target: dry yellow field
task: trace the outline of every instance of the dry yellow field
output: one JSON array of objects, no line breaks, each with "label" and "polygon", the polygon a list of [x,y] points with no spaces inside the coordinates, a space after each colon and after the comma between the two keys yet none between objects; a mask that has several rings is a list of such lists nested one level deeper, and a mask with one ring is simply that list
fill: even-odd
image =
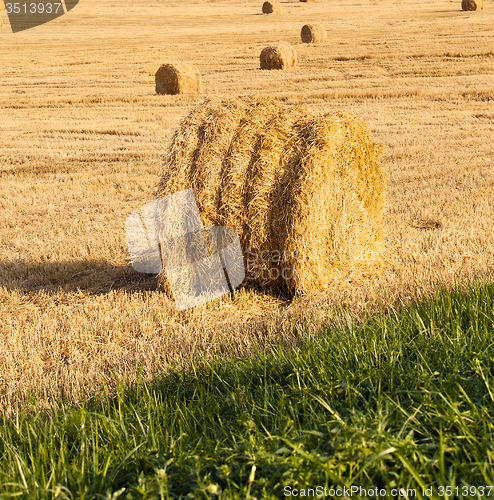
[{"label": "dry yellow field", "polygon": [[[381,301],[392,306],[430,292],[437,286],[494,277],[494,1],[487,0],[483,12],[461,12],[460,1],[415,2],[404,0],[283,1],[281,15],[261,15],[262,0],[109,1],[82,0],[77,7],[57,20],[24,32],[11,33],[6,12],[1,12],[0,145],[0,405],[12,408],[31,394],[40,407],[55,405],[61,393],[73,402],[115,382],[116,377],[130,380],[187,363],[195,357],[236,356],[281,340],[292,342],[314,334],[340,304],[348,304],[357,317]],[[387,199],[385,212],[387,265],[380,277],[350,276],[320,296],[296,298],[293,302],[247,290],[192,310],[179,312],[156,285],[156,279],[137,274],[129,266],[124,228],[126,216],[152,199],[171,135],[183,115],[208,94],[250,94],[276,97],[289,104],[305,104],[321,112],[344,109],[363,117],[384,149],[382,160],[387,172]],[[203,96],[155,96],[153,75],[163,62],[188,61],[198,66],[203,74]],[[264,47],[281,39],[296,46],[299,66],[286,71],[260,71],[258,57]],[[304,24],[318,22],[328,30],[328,42],[311,46],[300,42],[300,30]]]}]

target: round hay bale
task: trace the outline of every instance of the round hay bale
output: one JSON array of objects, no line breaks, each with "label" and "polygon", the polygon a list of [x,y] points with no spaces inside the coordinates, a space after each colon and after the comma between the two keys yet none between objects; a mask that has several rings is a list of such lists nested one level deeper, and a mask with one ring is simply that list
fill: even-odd
[{"label": "round hay bale", "polygon": [[277,13],[281,13],[282,10],[280,2],[277,0],[269,0],[264,2],[262,8],[262,12],[265,14]]},{"label": "round hay bale", "polygon": [[471,11],[482,10],[484,6],[484,0],[462,0],[462,10],[467,11]]},{"label": "round hay bale", "polygon": [[384,173],[378,157],[381,150],[371,138],[367,127],[362,120],[348,113],[339,111],[318,116],[304,107],[287,106],[273,100],[244,97],[229,99],[210,97],[187,116],[174,134],[157,191],[159,197],[189,188],[193,189],[204,226],[225,226],[235,228],[239,236],[246,266],[246,283],[290,293],[302,293],[326,289],[335,279],[343,278],[353,271],[368,273],[376,271],[381,264],[383,245],[383,232],[381,217],[383,203]]},{"label": "round hay bale", "polygon": [[198,68],[188,63],[182,62],[183,63],[164,64],[159,68],[155,75],[156,91],[157,94],[170,94],[201,93],[201,76]]},{"label": "round hay bale", "polygon": [[302,27],[301,34],[301,39],[303,43],[312,43],[325,42],[327,39],[327,34],[326,30],[322,25],[318,24],[307,24]]},{"label": "round hay bale", "polygon": [[261,69],[271,70],[274,69],[287,69],[296,66],[297,62],[297,54],[294,48],[289,44],[285,42],[279,42],[263,49],[260,55],[260,65]]}]

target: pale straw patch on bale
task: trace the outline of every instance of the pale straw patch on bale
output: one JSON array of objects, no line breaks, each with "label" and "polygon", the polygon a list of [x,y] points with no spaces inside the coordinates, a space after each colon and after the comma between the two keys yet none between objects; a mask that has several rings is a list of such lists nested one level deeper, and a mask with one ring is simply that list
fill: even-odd
[{"label": "pale straw patch on bale", "polygon": [[262,70],[283,69],[288,69],[297,65],[297,54],[294,48],[289,44],[285,42],[279,42],[263,49],[260,55],[260,66]]},{"label": "pale straw patch on bale", "polygon": [[264,2],[262,8],[262,12],[265,14],[277,13],[281,13],[282,9],[280,2],[277,0],[269,0]]},{"label": "pale straw patch on bale", "polygon": [[5,4],[4,4],[3,0],[0,0],[0,11],[6,10]]},{"label": "pale straw patch on bale", "polygon": [[484,0],[462,0],[462,10],[467,11],[471,11],[482,10],[484,6]]},{"label": "pale straw patch on bale", "polygon": [[246,264],[247,284],[294,293],[305,293],[322,290],[353,272],[374,273],[382,263],[383,231],[381,223],[384,183],[383,169],[378,160],[379,148],[370,137],[367,127],[360,119],[346,112],[337,112],[316,116],[304,108],[284,105],[272,100],[247,97],[230,99],[209,98],[186,117],[174,135],[157,192],[159,197],[189,188],[193,188],[204,226],[231,226],[238,232]]},{"label": "pale straw patch on bale", "polygon": [[201,93],[201,76],[197,67],[185,62],[180,63],[164,64],[158,69],[155,75],[156,94],[172,94],[197,93]]},{"label": "pale straw patch on bale", "polygon": [[327,39],[327,34],[326,30],[322,25],[318,24],[307,24],[302,27],[301,34],[301,39],[303,43],[312,43],[325,42]]}]

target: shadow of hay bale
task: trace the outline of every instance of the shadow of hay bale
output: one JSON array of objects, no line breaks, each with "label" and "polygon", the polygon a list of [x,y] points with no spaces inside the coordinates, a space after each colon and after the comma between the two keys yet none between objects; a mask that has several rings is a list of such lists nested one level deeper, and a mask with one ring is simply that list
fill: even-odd
[{"label": "shadow of hay bale", "polygon": [[19,260],[19,261],[0,262],[0,285],[9,290],[14,290],[25,293],[40,291],[44,291],[52,293],[81,291],[96,295],[105,294],[112,290],[141,291],[155,290],[159,284],[156,276],[138,273],[129,266],[116,266],[103,261],[89,260],[58,262],[45,262],[37,263]]}]

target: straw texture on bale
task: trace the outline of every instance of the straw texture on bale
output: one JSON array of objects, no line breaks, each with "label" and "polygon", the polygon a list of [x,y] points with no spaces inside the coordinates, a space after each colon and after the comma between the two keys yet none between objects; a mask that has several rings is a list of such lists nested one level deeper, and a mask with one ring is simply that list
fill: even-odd
[{"label": "straw texture on bale", "polygon": [[482,10],[484,6],[484,0],[462,0],[462,10],[467,11],[471,11]]},{"label": "straw texture on bale", "polygon": [[327,34],[326,30],[322,25],[318,24],[307,24],[302,27],[301,34],[301,39],[303,43],[312,43],[325,42],[327,39]]},{"label": "straw texture on bale", "polygon": [[0,0],[0,11],[6,10],[6,8],[4,4],[3,0]]},{"label": "straw texture on bale", "polygon": [[265,14],[277,13],[281,13],[282,9],[280,2],[277,0],[269,0],[264,2],[262,8],[262,12]]},{"label": "straw texture on bale", "polygon": [[201,93],[201,76],[197,67],[185,62],[180,63],[164,64],[158,69],[155,75],[156,94],[170,94],[197,93]]},{"label": "straw texture on bale", "polygon": [[188,188],[193,189],[204,226],[226,226],[234,228],[238,232],[246,266],[246,283],[295,294],[320,290],[351,272],[375,272],[381,264],[383,239],[381,216],[383,202],[384,174],[378,159],[380,149],[371,138],[367,127],[360,119],[348,113],[339,111],[318,116],[301,107],[286,106],[273,100],[248,97],[225,99],[211,97],[192,111],[183,121],[173,137],[157,192],[158,198]]},{"label": "straw texture on bale", "polygon": [[260,55],[260,66],[262,70],[283,69],[288,69],[297,65],[297,54],[294,48],[289,44],[285,42],[279,42],[263,49]]}]

